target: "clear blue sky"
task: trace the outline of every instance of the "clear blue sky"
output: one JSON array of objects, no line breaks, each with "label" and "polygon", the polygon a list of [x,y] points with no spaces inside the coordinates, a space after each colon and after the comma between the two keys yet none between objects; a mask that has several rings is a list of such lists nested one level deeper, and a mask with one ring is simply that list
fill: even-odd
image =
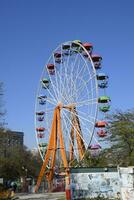
[{"label": "clear blue sky", "polygon": [[34,131],[34,111],[35,97],[38,84],[43,67],[52,51],[59,44],[65,41],[77,39],[84,41],[88,41],[93,43],[95,47],[95,52],[100,53],[103,57],[103,68],[110,78],[110,84],[108,89],[108,93],[112,100],[112,109],[119,108],[124,110],[134,107],[134,60],[133,62],[134,54],[134,0],[115,0],[111,1],[103,0],[98,0],[94,1],[90,0],[14,0],[0,0],[0,81],[4,81],[5,97],[5,106],[7,110],[7,117],[8,127],[14,130],[24,131],[25,135],[25,144],[31,148],[36,146]]}]

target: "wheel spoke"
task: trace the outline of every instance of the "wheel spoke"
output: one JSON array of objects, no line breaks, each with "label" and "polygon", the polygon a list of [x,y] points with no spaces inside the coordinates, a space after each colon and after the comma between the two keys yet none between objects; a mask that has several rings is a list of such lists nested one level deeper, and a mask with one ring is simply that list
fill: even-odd
[{"label": "wheel spoke", "polygon": [[[79,118],[84,120],[94,125],[93,121],[89,120],[86,118],[82,116],[72,112],[66,109],[66,111],[71,113],[78,117]],[[88,116],[87,115],[87,117],[88,117]]]},{"label": "wheel spoke", "polygon": [[88,145],[85,141],[84,139],[79,132],[78,132],[73,124],[66,114],[64,111],[64,113],[69,122],[73,127],[74,129],[78,134],[83,141],[85,145],[86,144],[87,147]]},{"label": "wheel spoke", "polygon": [[[70,136],[70,132],[69,134],[68,131],[67,132],[69,138],[69,142],[70,140],[71,144],[73,147],[76,158],[77,156],[77,155],[74,145]],[[67,121],[66,123],[64,112],[63,113],[63,119],[66,129],[67,130],[68,130],[67,123],[66,125]],[[70,131],[71,131],[71,130],[70,129]]]}]

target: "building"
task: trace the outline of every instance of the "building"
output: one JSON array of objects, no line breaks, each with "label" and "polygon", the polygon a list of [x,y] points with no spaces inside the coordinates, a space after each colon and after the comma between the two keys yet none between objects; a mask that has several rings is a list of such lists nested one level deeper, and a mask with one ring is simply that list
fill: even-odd
[{"label": "building", "polygon": [[31,149],[31,152],[33,156],[38,156],[39,154],[38,148],[34,147],[35,148]]},{"label": "building", "polygon": [[10,149],[17,147],[23,146],[24,137],[24,133],[23,132],[13,131],[8,130],[4,131],[0,131],[0,156],[4,156],[5,158],[7,150]]}]

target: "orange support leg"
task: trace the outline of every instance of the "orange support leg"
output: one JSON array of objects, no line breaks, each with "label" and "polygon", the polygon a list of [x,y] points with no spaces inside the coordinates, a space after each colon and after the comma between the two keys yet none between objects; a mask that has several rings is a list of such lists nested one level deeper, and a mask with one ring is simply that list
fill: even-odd
[{"label": "orange support leg", "polygon": [[[52,121],[52,126],[50,134],[49,144],[46,152],[45,159],[42,166],[41,171],[40,171],[36,186],[35,187],[35,192],[37,192],[46,169],[49,161],[50,165],[50,169],[48,174],[47,175],[47,179],[49,183],[51,182],[53,178],[56,155],[57,145],[57,140],[59,139],[61,155],[63,161],[64,167],[64,168],[68,169],[68,164],[67,160],[66,155],[64,144],[63,136],[61,127],[60,110],[61,109],[60,107],[56,107],[54,112],[53,123]],[[51,157],[51,161],[50,159]]]}]

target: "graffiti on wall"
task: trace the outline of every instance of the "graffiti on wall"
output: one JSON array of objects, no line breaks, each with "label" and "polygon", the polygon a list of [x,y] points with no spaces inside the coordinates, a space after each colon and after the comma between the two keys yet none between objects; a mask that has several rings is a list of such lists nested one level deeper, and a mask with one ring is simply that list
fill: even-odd
[{"label": "graffiti on wall", "polygon": [[71,196],[72,198],[70,199],[76,199],[85,198],[87,197],[94,198],[98,196],[102,196],[108,198],[112,198],[119,197],[120,195],[120,188],[119,181],[118,172],[100,172],[98,173],[71,173],[70,182]]},{"label": "graffiti on wall", "polygon": [[121,188],[121,192],[122,200],[134,200],[134,167],[131,167],[125,168],[122,167],[118,169],[119,171],[120,184]]},{"label": "graffiti on wall", "polygon": [[113,170],[111,167],[111,169],[106,168],[107,170],[106,172],[104,168],[99,168],[99,172],[97,168],[91,168],[83,169],[81,168],[77,170],[78,169],[72,169],[70,177],[71,200],[73,200],[85,198],[94,198],[98,196],[104,197],[110,199],[120,198],[123,200],[134,200],[134,169],[133,165],[132,167],[120,167]]}]

